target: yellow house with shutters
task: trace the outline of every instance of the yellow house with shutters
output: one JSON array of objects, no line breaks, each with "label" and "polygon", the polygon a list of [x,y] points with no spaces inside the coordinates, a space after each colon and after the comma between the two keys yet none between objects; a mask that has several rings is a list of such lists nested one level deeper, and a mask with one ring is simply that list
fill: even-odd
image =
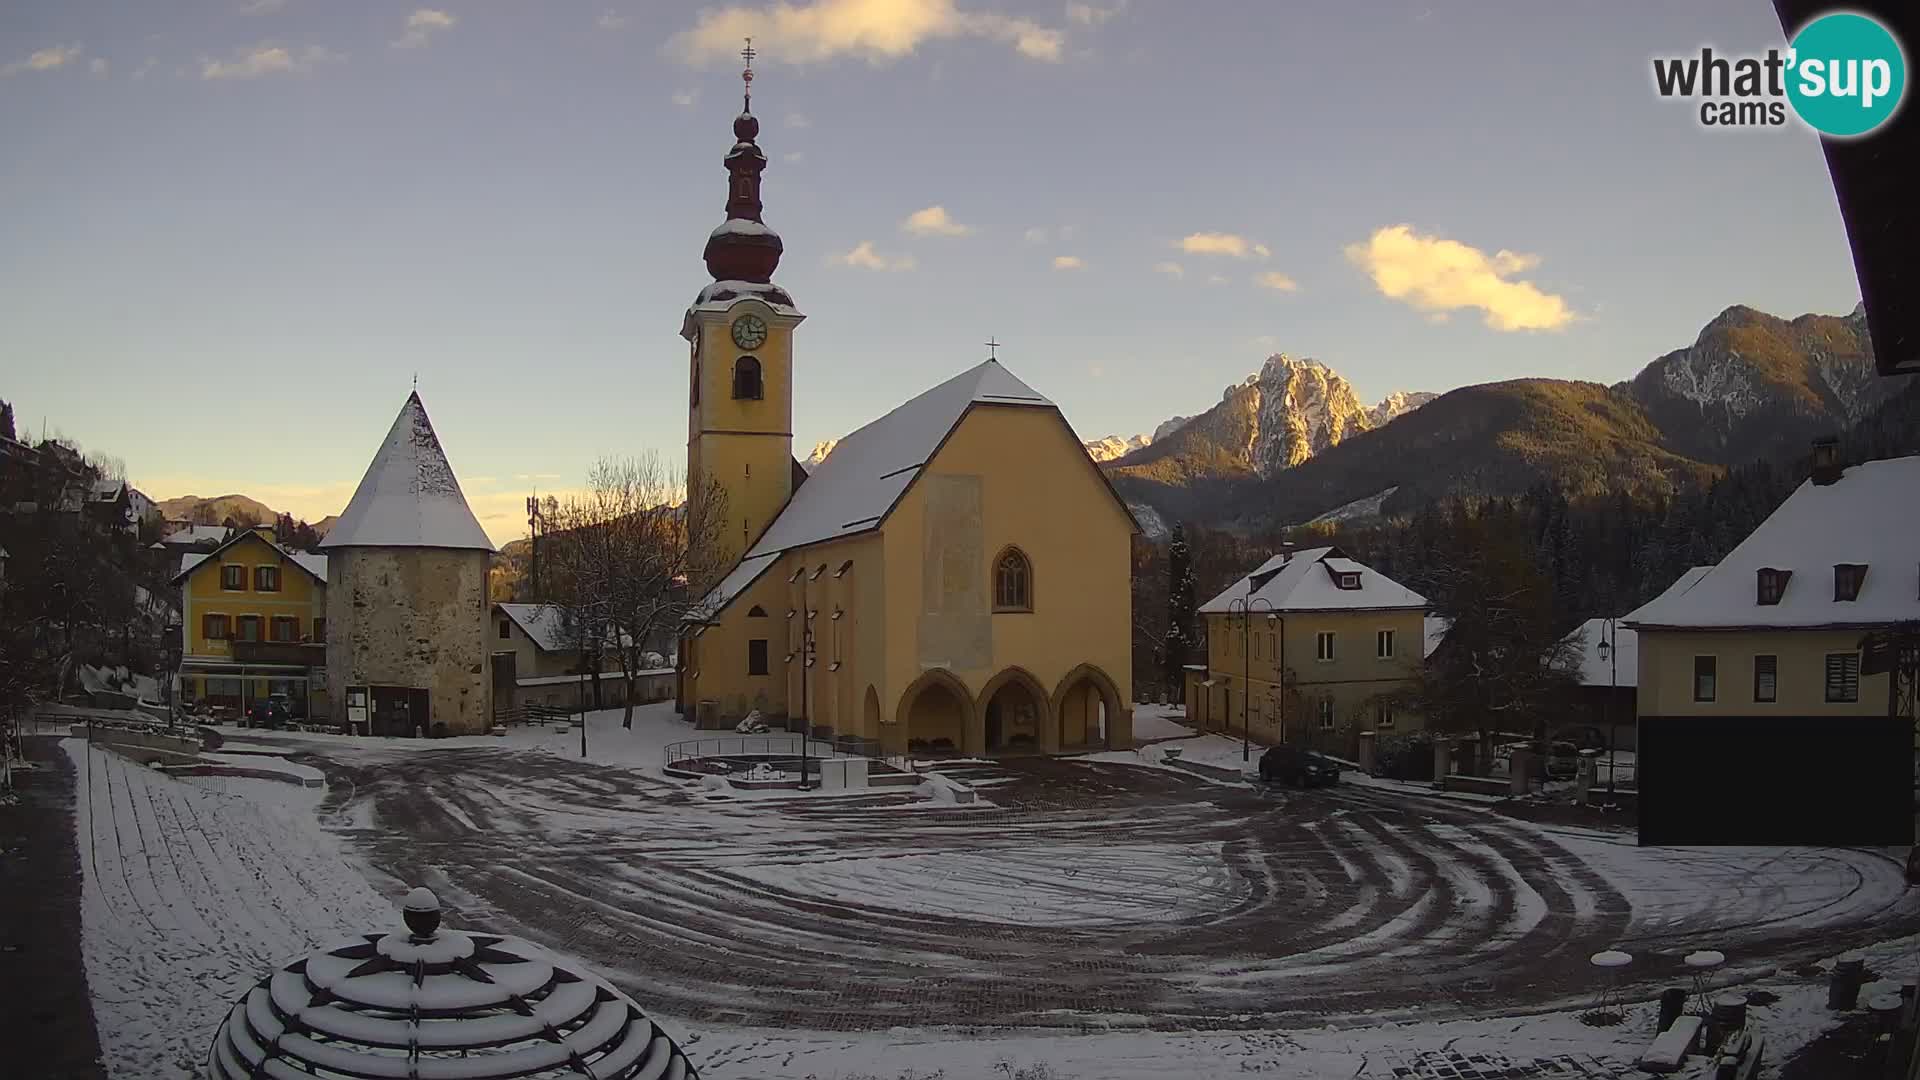
[{"label": "yellow house with shutters", "polygon": [[1186,690],[1188,719],[1202,729],[1246,737],[1261,744],[1298,744],[1347,755],[1356,754],[1362,731],[1384,736],[1422,729],[1425,721],[1405,700],[1426,653],[1426,598],[1331,547],[1279,553],[1199,608],[1206,625],[1207,653],[1203,670],[1189,669]]},{"label": "yellow house with shutters", "polygon": [[726,221],[711,234],[704,257],[713,279],[686,312],[681,334],[690,344],[688,475],[692,491],[712,482],[725,494],[730,571],[717,583],[694,583],[706,597],[682,634],[676,682],[679,707],[702,728],[729,728],[750,711],[853,748],[891,753],[999,753],[1131,746],[1131,544],[1138,527],[1055,404],[992,359],[972,366],[847,436],[809,476],[792,457],[794,338],[804,316],[771,277],[783,248],[779,236],[761,221],[758,121],[745,112],[735,122]]},{"label": "yellow house with shutters", "polygon": [[261,527],[237,532],[211,553],[186,553],[173,582],[181,592],[181,634],[180,699],[242,710],[253,702],[274,695],[286,695],[296,716],[327,716],[324,663],[327,562],[325,556],[289,551],[276,543],[272,529]]}]

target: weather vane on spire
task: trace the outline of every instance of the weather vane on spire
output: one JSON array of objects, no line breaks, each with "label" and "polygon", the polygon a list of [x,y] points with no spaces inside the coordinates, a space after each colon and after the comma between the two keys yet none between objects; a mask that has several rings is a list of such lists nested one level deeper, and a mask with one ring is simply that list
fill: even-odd
[{"label": "weather vane on spire", "polygon": [[752,66],[752,62],[757,53],[751,45],[751,36],[745,38],[745,46],[741,52],[742,57],[745,65],[742,74],[744,86],[743,101],[743,111],[750,112],[751,83],[754,77]]}]

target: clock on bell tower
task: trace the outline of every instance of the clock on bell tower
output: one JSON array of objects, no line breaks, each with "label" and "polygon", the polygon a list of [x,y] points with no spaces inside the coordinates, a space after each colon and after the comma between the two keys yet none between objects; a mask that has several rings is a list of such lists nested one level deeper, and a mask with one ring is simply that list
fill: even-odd
[{"label": "clock on bell tower", "polygon": [[736,142],[723,161],[730,177],[725,221],[710,234],[703,257],[714,282],[701,291],[683,320],[682,336],[690,343],[688,479],[690,493],[715,484],[726,500],[726,536],[736,558],[749,550],[793,494],[792,417],[792,335],[803,317],[785,291],[770,281],[783,249],[779,235],[761,220],[760,179],[767,159],[755,142],[759,126],[751,111],[751,48],[743,76],[748,90],[742,112],[732,124]]}]

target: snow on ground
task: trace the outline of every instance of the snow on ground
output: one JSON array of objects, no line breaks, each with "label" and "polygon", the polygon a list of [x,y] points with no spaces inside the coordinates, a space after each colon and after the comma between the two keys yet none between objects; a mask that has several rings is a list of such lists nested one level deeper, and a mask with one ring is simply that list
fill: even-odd
[{"label": "snow on ground", "polygon": [[284,758],[268,753],[216,752],[203,752],[199,757],[212,763],[281,774],[302,782],[317,785],[324,784],[325,774],[320,770],[313,767],[289,761]]},{"label": "snow on ground", "polygon": [[84,881],[82,894],[83,952],[105,1064],[113,1077],[185,1076],[202,1058],[217,1026],[237,996],[281,963],[344,934],[392,925],[395,905],[372,890],[314,819],[323,792],[270,780],[211,777],[171,777],[75,739],[61,743],[77,769],[75,821]]},{"label": "snow on ground", "polygon": [[1189,737],[1196,733],[1184,723],[1184,705],[1135,704],[1133,715],[1133,734],[1136,742]]}]

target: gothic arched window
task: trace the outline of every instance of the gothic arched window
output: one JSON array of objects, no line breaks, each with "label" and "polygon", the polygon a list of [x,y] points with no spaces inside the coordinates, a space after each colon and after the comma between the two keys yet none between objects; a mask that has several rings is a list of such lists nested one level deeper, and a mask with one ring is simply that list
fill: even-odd
[{"label": "gothic arched window", "polygon": [[1032,611],[1032,569],[1028,558],[1016,548],[1009,547],[997,558],[994,571],[994,610],[999,611]]},{"label": "gothic arched window", "polygon": [[760,362],[753,356],[743,356],[736,360],[733,376],[733,398],[739,400],[760,400],[763,396],[762,374]]}]

